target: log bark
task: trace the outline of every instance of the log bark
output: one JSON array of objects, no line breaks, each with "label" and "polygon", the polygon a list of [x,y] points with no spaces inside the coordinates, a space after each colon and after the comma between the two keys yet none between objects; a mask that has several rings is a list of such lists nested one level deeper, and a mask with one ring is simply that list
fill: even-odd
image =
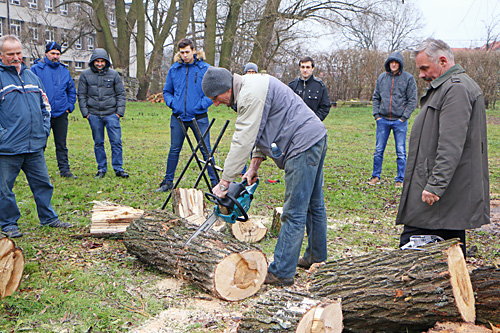
[{"label": "log bark", "polygon": [[438,321],[462,321],[473,322],[475,317],[474,306],[474,297],[469,275],[457,239],[426,246],[424,251],[408,250],[398,250],[381,253],[372,253],[367,255],[339,260],[327,263],[318,269],[309,290],[316,295],[332,298],[341,298],[345,330],[353,332],[421,332],[430,328]]},{"label": "log bark", "polygon": [[273,289],[261,295],[253,306],[251,310],[245,313],[238,327],[237,331],[241,333],[260,332],[308,332],[312,333],[327,332],[342,332],[342,314],[340,301],[335,301],[319,298],[312,298],[310,294],[284,289]]},{"label": "log bark", "polygon": [[237,221],[233,224],[231,226],[232,233],[234,237],[240,241],[248,243],[253,243],[260,242],[266,235],[268,230],[266,226],[257,218],[251,218],[244,222]]},{"label": "log bark", "polygon": [[172,197],[172,205],[174,214],[182,218],[186,218],[192,215],[195,215],[203,217],[205,209],[206,208],[204,195],[203,191],[192,188],[188,189],[182,188],[177,188],[173,190]]},{"label": "log bark", "polygon": [[11,295],[19,288],[22,277],[25,264],[24,256],[22,250],[16,247],[13,241],[8,238],[2,238],[0,241],[0,299]]},{"label": "log bark", "polygon": [[211,230],[196,237],[188,247],[184,247],[184,243],[197,227],[168,212],[162,211],[151,211],[131,223],[124,234],[124,243],[129,253],[135,255],[140,261],[153,266],[166,273],[186,280],[222,299],[230,301],[236,301],[252,296],[259,290],[265,279],[267,272],[267,261],[265,255],[258,248],[227,238],[224,234]]},{"label": "log bark", "polygon": [[492,324],[500,327],[500,268],[492,267],[482,267],[471,271],[471,281],[476,298],[475,302],[476,310],[476,322],[480,324],[487,325]]}]

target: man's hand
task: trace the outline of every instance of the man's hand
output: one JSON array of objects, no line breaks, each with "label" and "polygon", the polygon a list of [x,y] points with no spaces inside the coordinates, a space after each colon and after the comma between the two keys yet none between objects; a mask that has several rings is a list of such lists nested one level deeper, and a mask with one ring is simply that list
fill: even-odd
[{"label": "man's hand", "polygon": [[247,184],[250,185],[251,185],[257,181],[258,175],[257,171],[249,168],[246,173],[242,176],[242,180],[247,180]]},{"label": "man's hand", "polygon": [[224,198],[226,196],[227,190],[223,191],[222,190],[220,187],[220,183],[221,184],[227,188],[229,187],[230,182],[221,179],[219,183],[214,188],[213,186],[212,193],[215,195],[220,198]]},{"label": "man's hand", "polygon": [[425,190],[423,190],[422,195],[422,201],[430,205],[434,205],[432,204],[440,200],[440,197],[432,193]]}]

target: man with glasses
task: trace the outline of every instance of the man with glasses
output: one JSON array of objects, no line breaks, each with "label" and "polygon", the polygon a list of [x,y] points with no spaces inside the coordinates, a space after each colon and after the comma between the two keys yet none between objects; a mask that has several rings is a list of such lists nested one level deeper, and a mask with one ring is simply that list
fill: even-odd
[{"label": "man with glasses", "polygon": [[314,61],[311,57],[307,56],[299,60],[299,64],[301,76],[297,78],[288,84],[291,89],[304,100],[306,104],[319,118],[322,122],[326,118],[329,113],[331,105],[327,88],[324,83],[313,75],[314,66]]}]

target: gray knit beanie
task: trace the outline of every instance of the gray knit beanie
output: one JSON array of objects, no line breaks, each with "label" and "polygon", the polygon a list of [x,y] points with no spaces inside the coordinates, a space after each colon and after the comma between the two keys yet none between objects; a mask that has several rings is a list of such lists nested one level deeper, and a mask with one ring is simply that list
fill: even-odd
[{"label": "gray knit beanie", "polygon": [[205,95],[210,98],[217,96],[228,91],[232,86],[233,77],[231,73],[227,69],[218,67],[209,67],[204,76],[202,82],[202,89]]},{"label": "gray knit beanie", "polygon": [[258,67],[255,63],[251,62],[249,62],[249,63],[245,65],[244,70],[244,74],[246,74],[248,70],[253,69],[257,74],[258,72]]}]

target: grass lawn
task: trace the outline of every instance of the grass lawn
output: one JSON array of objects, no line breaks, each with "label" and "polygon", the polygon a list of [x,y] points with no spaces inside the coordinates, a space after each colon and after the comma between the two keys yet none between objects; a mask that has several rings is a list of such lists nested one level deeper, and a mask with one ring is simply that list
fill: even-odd
[{"label": "grass lawn", "polygon": [[[78,227],[67,230],[57,230],[39,227],[34,200],[24,175],[19,175],[14,189],[22,216],[18,223],[25,237],[14,240],[24,251],[26,266],[20,290],[0,302],[0,332],[121,332],[139,327],[147,320],[167,309],[173,311],[183,305],[187,297],[199,297],[200,291],[186,284],[173,292],[158,288],[158,283],[168,277],[152,268],[143,265],[127,253],[121,241],[90,238],[77,239],[70,236],[89,232],[92,201],[103,200],[146,210],[159,209],[167,197],[166,193],[155,192],[164,175],[170,140],[169,132],[170,112],[163,104],[127,103],[126,117],[122,119],[122,135],[124,151],[124,169],[131,174],[129,179],[116,178],[112,169],[109,143],[106,143],[109,167],[106,177],[100,180],[92,179],[97,171],[90,128],[77,109],[70,117],[68,144],[72,172],[79,177],[75,180],[62,178],[58,174],[53,141],[51,136],[45,153],[51,179],[54,186],[53,206],[63,221],[73,223]],[[401,227],[395,227],[395,220],[400,191],[394,187],[396,160],[393,137],[389,139],[386,151],[381,185],[374,187],[365,184],[371,175],[375,137],[375,124],[369,108],[347,108],[333,109],[325,121],[328,131],[328,152],[324,168],[325,181],[324,190],[329,223],[328,240],[329,257],[333,259],[375,251],[397,248]],[[260,172],[261,181],[249,214],[271,217],[274,207],[281,206],[284,192],[284,173],[269,160],[262,164]],[[492,198],[500,198],[500,110],[488,111],[490,177]],[[500,240],[498,235],[482,231],[468,231],[468,247],[477,246],[477,255],[468,259],[470,265],[500,263]],[[231,122],[216,155],[216,163],[222,166],[228,151],[236,113],[225,107],[211,108],[209,116],[216,119],[211,135],[213,142],[227,119]],[[180,186],[191,188],[199,171],[193,163]],[[271,261],[276,238],[267,237],[259,245]],[[178,332],[204,331],[203,326],[194,318]],[[179,174],[190,155],[190,148],[185,144],[177,170]],[[248,301],[237,303],[224,303],[226,311],[238,313]],[[222,331],[226,328],[223,321],[213,331]],[[266,179],[280,179],[280,183],[266,184]],[[207,190],[203,183],[200,188]],[[411,127],[415,115],[410,120]]]}]

